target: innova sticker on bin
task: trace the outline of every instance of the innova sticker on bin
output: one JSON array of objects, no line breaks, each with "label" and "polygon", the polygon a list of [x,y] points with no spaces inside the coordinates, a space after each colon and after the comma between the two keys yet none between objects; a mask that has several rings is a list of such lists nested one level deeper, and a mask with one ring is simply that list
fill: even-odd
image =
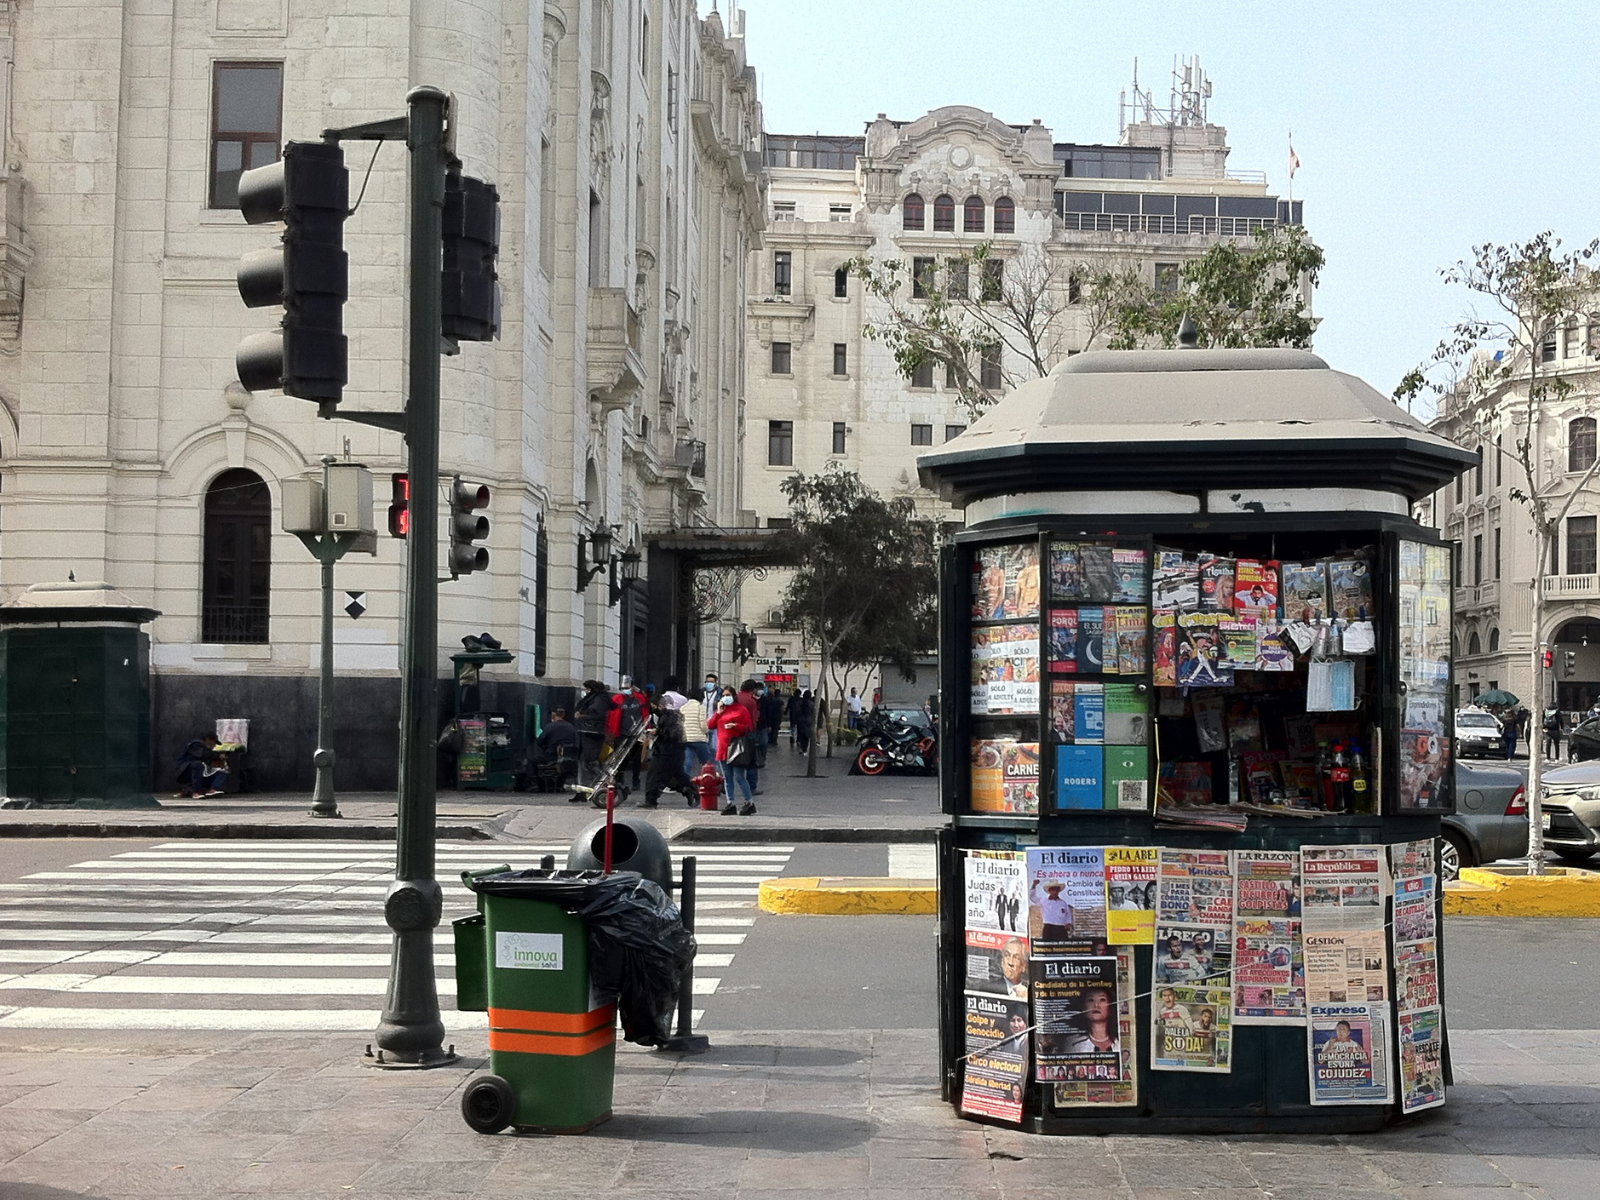
[{"label": "innova sticker on bin", "polygon": [[563,969],[563,936],[559,934],[496,931],[495,964],[497,968],[559,971]]}]

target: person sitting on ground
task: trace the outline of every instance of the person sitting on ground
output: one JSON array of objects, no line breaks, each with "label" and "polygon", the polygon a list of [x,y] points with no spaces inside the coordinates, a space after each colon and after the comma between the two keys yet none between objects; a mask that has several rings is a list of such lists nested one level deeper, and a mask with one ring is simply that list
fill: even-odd
[{"label": "person sitting on ground", "polygon": [[181,797],[198,798],[223,794],[228,778],[225,759],[217,752],[218,738],[208,733],[197,739],[191,740],[177,760],[177,780],[181,790],[176,794]]}]

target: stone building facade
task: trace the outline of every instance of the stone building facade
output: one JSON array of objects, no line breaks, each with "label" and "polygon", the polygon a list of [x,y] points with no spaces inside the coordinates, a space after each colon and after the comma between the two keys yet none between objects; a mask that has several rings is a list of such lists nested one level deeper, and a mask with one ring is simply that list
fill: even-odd
[{"label": "stone building facade", "polygon": [[[1175,105],[1175,111],[1125,123],[1118,145],[1062,143],[1038,121],[1015,126],[976,108],[949,105],[907,122],[879,115],[861,136],[765,136],[771,217],[766,244],[749,258],[748,427],[744,500],[761,526],[781,524],[788,513],[780,483],[794,471],[813,475],[834,465],[851,470],[884,495],[911,495],[926,512],[953,521],[958,515],[917,483],[917,454],[959,436],[971,418],[942,369],[905,380],[886,346],[863,335],[863,326],[883,316],[843,264],[858,256],[913,265],[918,258],[941,259],[988,241],[1001,269],[1045,279],[1061,314],[1046,341],[1046,366],[1103,343],[1071,277],[1084,266],[1136,270],[1155,285],[1222,238],[1245,238],[1261,227],[1301,222],[1301,203],[1272,195],[1261,172],[1229,172],[1225,129]],[[762,654],[802,655],[797,636],[778,628],[772,618],[785,582],[781,572],[745,584],[742,611]],[[1032,376],[1032,367],[1004,348],[980,369],[984,384],[998,391]]]},{"label": "stone building facade", "polygon": [[1456,699],[1460,706],[1497,687],[1516,694],[1530,710],[1536,710],[1532,657],[1538,647],[1551,650],[1553,668],[1545,674],[1544,705],[1582,713],[1600,699],[1600,563],[1597,559],[1597,525],[1600,521],[1600,484],[1592,477],[1569,509],[1542,582],[1545,604],[1537,637],[1532,627],[1532,590],[1538,544],[1529,511],[1512,493],[1529,491],[1515,448],[1526,426],[1528,382],[1532,355],[1539,356],[1541,373],[1572,385],[1562,399],[1550,394],[1532,441],[1537,487],[1558,509],[1583,481],[1597,454],[1597,418],[1600,414],[1600,313],[1575,314],[1547,334],[1538,347],[1515,347],[1509,377],[1486,392],[1467,386],[1444,398],[1431,428],[1466,448],[1481,451],[1483,463],[1424,501],[1426,519],[1456,543],[1457,576],[1453,607]]},{"label": "stone building facade", "polygon": [[[765,206],[760,107],[740,28],[686,0],[548,0],[536,5],[380,0],[353,9],[321,0],[211,0],[154,8],[108,0],[63,6],[0,1],[4,143],[0,182],[0,454],[4,537],[0,582],[9,592],[40,581],[101,579],[163,614],[152,626],[158,787],[180,746],[220,717],[249,717],[257,787],[309,787],[315,722],[319,595],[316,563],[279,525],[281,483],[332,455],[368,464],[376,476],[380,516],[404,457],[399,435],[344,421],[318,421],[313,405],[274,393],[247,394],[233,379],[237,342],[276,321],[276,310],[245,310],[234,284],[240,254],[272,243],[273,227],[247,227],[232,201],[239,169],[274,160],[284,141],[403,113],[409,86],[432,83],[453,93],[454,146],[466,173],[495,183],[502,199],[502,335],[444,362],[441,468],[492,488],[491,569],[440,586],[441,679],[456,638],[489,629],[517,659],[486,676],[485,707],[507,710],[520,733],[527,705],[561,703],[582,678],[642,669],[651,626],[648,543],[663,532],[738,523],[746,255],[761,243]],[[403,147],[372,143],[346,144],[355,212],[348,221],[350,376],[344,408],[394,411],[403,403],[407,193]],[[365,594],[365,613],[336,618],[339,787],[390,787],[395,775],[404,542],[380,535],[375,555],[351,554],[337,568],[337,588]],[[579,581],[579,544],[600,528],[640,556],[644,579]],[[713,624],[675,655],[722,662],[726,631]]]}]

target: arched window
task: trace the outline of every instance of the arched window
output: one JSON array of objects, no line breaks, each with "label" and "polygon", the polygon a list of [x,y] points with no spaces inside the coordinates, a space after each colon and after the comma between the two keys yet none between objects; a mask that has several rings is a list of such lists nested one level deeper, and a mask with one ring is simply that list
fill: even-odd
[{"label": "arched window", "polygon": [[1568,430],[1569,460],[1568,471],[1573,472],[1586,471],[1595,463],[1597,450],[1596,431],[1596,419],[1589,417],[1580,417],[1569,422]]},{"label": "arched window", "polygon": [[1476,631],[1475,631],[1470,634],[1468,644],[1467,652],[1469,656],[1474,655],[1478,655],[1482,653],[1481,639]]},{"label": "arched window", "polygon": [[839,298],[845,298],[848,294],[848,267],[840,266],[834,271],[834,297]]},{"label": "arched window", "polygon": [[1499,651],[1500,647],[1500,632],[1497,626],[1490,629],[1489,638],[1489,652],[1494,653]]},{"label": "arched window", "polygon": [[910,193],[903,199],[903,230],[920,230],[924,229],[925,213],[923,197],[917,193]]},{"label": "arched window", "polygon": [[206,491],[205,510],[201,641],[208,643],[265,643],[269,641],[271,498],[267,486],[256,473],[242,469],[231,469],[218,476]]},{"label": "arched window", "polygon": [[933,231],[939,231],[954,232],[954,222],[955,204],[953,198],[947,194],[942,194],[935,199],[934,206]]},{"label": "arched window", "polygon": [[997,234],[1010,234],[1015,232],[1015,213],[1014,202],[1008,197],[1002,197],[996,200],[994,207],[994,227],[993,232]]},{"label": "arched window", "polygon": [[977,196],[969,196],[964,203],[964,211],[963,226],[964,232],[984,233],[986,221],[984,200]]}]

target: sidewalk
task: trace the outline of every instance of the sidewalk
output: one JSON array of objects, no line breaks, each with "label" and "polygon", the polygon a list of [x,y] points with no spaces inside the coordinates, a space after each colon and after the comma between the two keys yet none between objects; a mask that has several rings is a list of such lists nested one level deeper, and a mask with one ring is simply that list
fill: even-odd
[{"label": "sidewalk", "polygon": [[[930,841],[943,820],[938,808],[936,779],[923,776],[848,776],[851,757],[843,751],[833,759],[818,758],[819,778],[805,778],[805,760],[782,741],[769,751],[769,765],[761,774],[756,816],[728,817],[689,808],[673,793],[665,794],[657,811],[639,809],[642,789],[620,811],[649,819],[669,838],[681,842],[789,843],[826,841],[895,843]],[[311,817],[309,794],[247,794],[188,801],[159,795],[159,809],[49,810],[0,810],[0,839],[69,837],[382,840],[394,838],[396,799],[393,793],[360,792],[339,794],[340,820]],[[438,835],[441,840],[569,841],[601,813],[589,806],[569,803],[566,794],[441,791],[438,798]]]},{"label": "sidewalk", "polygon": [[1103,1200],[1170,1200],[1197,1195],[1229,1200],[1462,1200],[1508,1195],[1563,1200],[1591,1197],[1600,1118],[1600,1031],[1461,1031],[1452,1036],[1458,1082],[1447,1105],[1373,1136],[1043,1137],[962,1121],[938,1099],[933,1030],[713,1033],[709,1053],[684,1057],[619,1047],[613,1119],[583,1137],[479,1136],[459,1116],[459,1088],[483,1061],[482,1034],[457,1039],[457,1049],[476,1058],[452,1069],[388,1073],[361,1066],[359,1041],[262,1035],[211,1050],[148,1045],[134,1051],[0,1052],[0,1194],[11,1200],[187,1196],[564,1198],[798,1200],[867,1196],[911,1200],[1014,1200],[1084,1194]]}]

